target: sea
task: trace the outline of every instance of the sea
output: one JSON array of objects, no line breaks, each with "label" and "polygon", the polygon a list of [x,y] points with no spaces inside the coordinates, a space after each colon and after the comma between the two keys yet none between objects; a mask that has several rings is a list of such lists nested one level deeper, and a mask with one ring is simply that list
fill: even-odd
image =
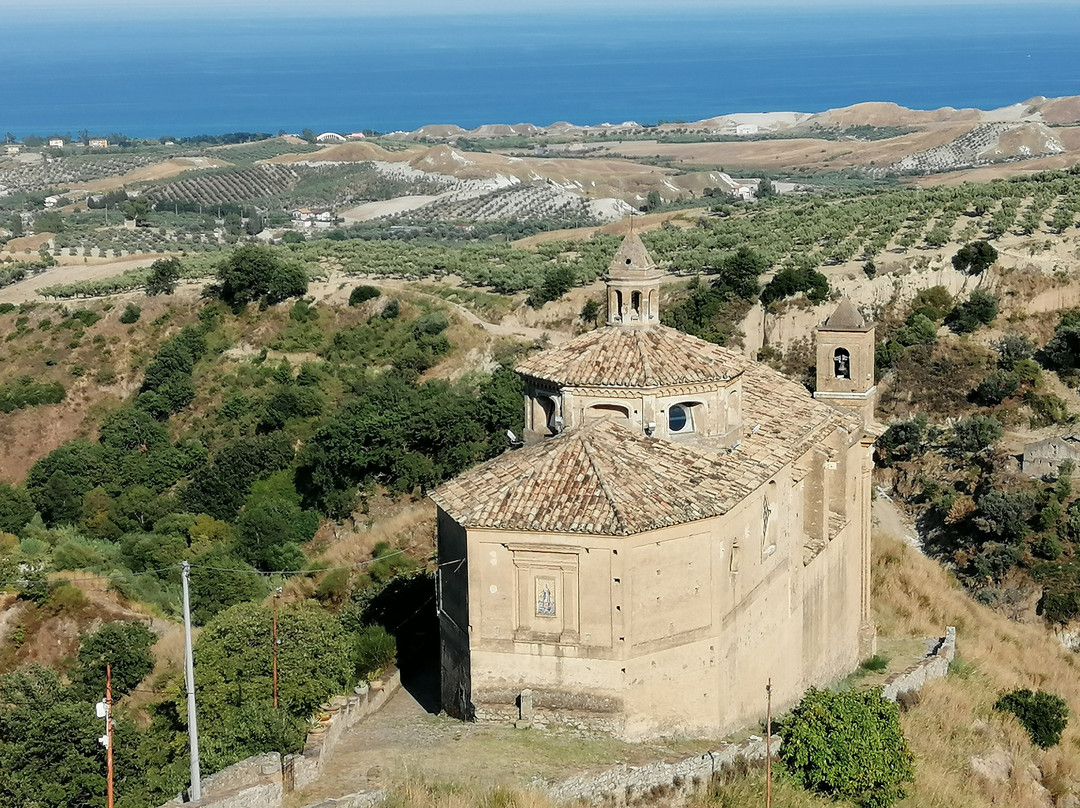
[{"label": "sea", "polygon": [[410,130],[427,124],[572,123],[691,121],[727,113],[781,111],[815,112],[867,101],[889,101],[913,108],[961,107],[996,108],[1034,98],[1080,94],[1080,16],[1074,2],[896,5],[868,1],[860,6],[733,6],[719,2],[711,9],[599,13],[535,11],[523,13],[370,17],[320,14],[312,3],[310,14],[190,15],[140,15],[135,4],[128,13],[41,16],[47,3],[32,3],[20,14],[0,15],[0,134],[122,133],[131,137],[180,137],[231,132]]}]

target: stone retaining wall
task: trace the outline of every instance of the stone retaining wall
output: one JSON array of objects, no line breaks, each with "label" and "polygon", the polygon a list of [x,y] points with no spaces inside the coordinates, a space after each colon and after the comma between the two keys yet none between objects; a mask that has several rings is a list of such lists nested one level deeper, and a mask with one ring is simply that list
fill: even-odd
[{"label": "stone retaining wall", "polygon": [[202,800],[184,803],[181,795],[167,803],[166,807],[180,805],[220,808],[266,808],[280,805],[283,798],[283,786],[281,757],[276,751],[248,758],[202,780]]},{"label": "stone retaining wall", "polygon": [[[254,756],[203,779],[201,801],[184,803],[181,795],[163,806],[190,805],[199,808],[279,808],[286,793],[309,784],[320,775],[345,731],[382,708],[401,685],[399,670],[392,668],[375,681],[357,688],[352,695],[333,697],[320,713],[320,726],[309,732],[302,754],[288,756],[283,760],[277,752]],[[375,801],[331,802],[326,805],[338,805],[344,808],[366,808]]]},{"label": "stone retaining wall", "polygon": [[[741,762],[765,761],[766,753],[766,741],[762,738],[754,737],[739,744],[721,744],[718,748],[707,753],[671,763],[659,762],[637,767],[624,764],[610,768],[599,774],[571,778],[553,785],[535,786],[553,801],[561,803],[583,802],[594,805],[605,803],[624,806],[660,792],[667,796],[688,795],[700,786],[709,783],[714,776],[734,767]],[[772,736],[771,750],[774,757],[782,742],[779,736]]]},{"label": "stone retaining wall", "polygon": [[319,727],[309,733],[302,754],[287,756],[284,762],[285,786],[287,791],[304,788],[318,778],[332,755],[343,734],[357,723],[381,709],[401,685],[399,671],[393,667],[379,679],[366,686],[361,686],[351,695],[334,697],[323,712],[324,719]]},{"label": "stone retaining wall", "polygon": [[897,701],[903,694],[920,691],[927,681],[943,678],[947,675],[956,652],[956,628],[949,626],[945,634],[922,660],[902,672],[890,676],[882,687],[883,696],[890,701]]}]

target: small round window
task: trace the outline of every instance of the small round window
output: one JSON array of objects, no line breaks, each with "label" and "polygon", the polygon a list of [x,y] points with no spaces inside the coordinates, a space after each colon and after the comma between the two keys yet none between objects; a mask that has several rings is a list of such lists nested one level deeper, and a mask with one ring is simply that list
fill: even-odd
[{"label": "small round window", "polygon": [[690,409],[684,405],[674,405],[668,409],[668,420],[669,432],[675,433],[692,431],[692,423]]}]

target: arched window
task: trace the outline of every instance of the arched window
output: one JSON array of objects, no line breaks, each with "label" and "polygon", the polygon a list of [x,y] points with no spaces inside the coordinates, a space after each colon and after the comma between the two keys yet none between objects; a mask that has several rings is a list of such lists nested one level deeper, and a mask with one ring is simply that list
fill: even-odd
[{"label": "arched window", "polygon": [[559,431],[556,424],[557,408],[555,401],[550,397],[541,395],[536,398],[543,411],[544,421],[543,425],[545,434],[554,435]]},{"label": "arched window", "polygon": [[640,317],[642,299],[642,295],[640,291],[633,291],[631,294],[631,314],[636,319]]},{"label": "arched window", "polygon": [[585,417],[590,419],[610,417],[609,418],[629,419],[629,408],[614,404],[597,404],[589,407],[585,412]]},{"label": "arched window", "polygon": [[837,348],[834,352],[833,360],[834,364],[834,377],[838,379],[851,379],[850,358],[850,354],[845,348]]},{"label": "arched window", "polygon": [[681,434],[694,432],[693,409],[692,405],[686,404],[676,404],[668,408],[668,431],[672,434]]}]

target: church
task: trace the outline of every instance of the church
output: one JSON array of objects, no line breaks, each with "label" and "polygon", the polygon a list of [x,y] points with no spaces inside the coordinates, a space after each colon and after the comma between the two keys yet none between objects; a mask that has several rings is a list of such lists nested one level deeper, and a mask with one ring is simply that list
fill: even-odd
[{"label": "church", "polygon": [[791,706],[810,685],[823,686],[852,671],[873,649],[875,635],[870,612],[870,519],[874,330],[846,300],[817,330],[817,393],[757,362],[660,324],[660,283],[664,276],[633,232],[618,248],[607,277],[607,324],[557,347],[531,355],[516,367],[525,382],[526,444],[468,471],[431,493],[438,508],[438,611],[441,639],[441,693],[444,710],[458,718],[593,727],[626,738],[721,735],[764,718],[766,682],[771,679],[774,707]]}]

